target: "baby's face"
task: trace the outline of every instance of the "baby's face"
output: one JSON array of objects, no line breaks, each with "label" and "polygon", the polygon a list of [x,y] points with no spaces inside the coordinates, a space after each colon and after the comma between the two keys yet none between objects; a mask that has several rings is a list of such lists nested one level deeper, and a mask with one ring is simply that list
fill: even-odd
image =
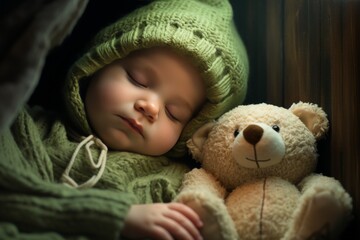
[{"label": "baby's face", "polygon": [[97,136],[111,149],[134,152],[154,156],[163,154],[170,150],[176,143],[184,127],[205,102],[205,87],[198,71],[189,60],[182,57],[165,48],[153,48],[135,52],[126,57],[111,64],[101,70],[91,82],[86,94],[85,105],[89,121]]}]

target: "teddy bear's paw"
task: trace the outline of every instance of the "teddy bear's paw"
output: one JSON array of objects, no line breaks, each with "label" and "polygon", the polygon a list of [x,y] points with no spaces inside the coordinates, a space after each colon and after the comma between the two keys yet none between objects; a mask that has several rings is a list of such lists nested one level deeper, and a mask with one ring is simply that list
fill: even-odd
[{"label": "teddy bear's paw", "polygon": [[325,239],[338,239],[341,232],[350,219],[350,210],[347,203],[338,199],[340,198],[334,197],[333,191],[320,191],[309,196],[305,196],[301,202],[298,209],[295,213],[293,221],[289,230],[283,239],[290,240],[295,240]]},{"label": "teddy bear's paw", "polygon": [[226,207],[222,199],[209,196],[204,193],[197,193],[191,192],[191,194],[181,194],[176,200],[177,202],[181,202],[185,204],[194,210],[199,216],[204,224],[200,231],[202,235],[203,239],[210,240],[233,240],[238,239],[236,230],[233,222],[229,215]]}]

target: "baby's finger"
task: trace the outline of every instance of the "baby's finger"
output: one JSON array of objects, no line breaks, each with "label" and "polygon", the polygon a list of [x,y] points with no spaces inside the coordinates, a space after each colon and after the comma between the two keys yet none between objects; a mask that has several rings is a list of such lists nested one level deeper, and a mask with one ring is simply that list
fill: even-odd
[{"label": "baby's finger", "polygon": [[160,226],[154,226],[151,232],[149,237],[152,239],[163,240],[174,240],[174,239],[171,235],[167,230]]},{"label": "baby's finger", "polygon": [[187,218],[188,217],[182,214],[182,213],[175,210],[174,210],[164,213],[164,216],[173,220],[182,227],[191,235],[193,239],[202,239],[198,228],[194,224],[194,223]]},{"label": "baby's finger", "polygon": [[203,224],[198,214],[192,209],[186,205],[185,204],[173,202],[169,204],[169,208],[173,210],[177,211],[181,213],[185,216],[191,221],[199,228],[203,226]]},{"label": "baby's finger", "polygon": [[174,220],[170,218],[167,218],[160,222],[159,221],[158,226],[162,227],[171,234],[174,238],[174,239],[189,240],[201,240],[202,238],[197,237],[193,237],[184,227]]}]

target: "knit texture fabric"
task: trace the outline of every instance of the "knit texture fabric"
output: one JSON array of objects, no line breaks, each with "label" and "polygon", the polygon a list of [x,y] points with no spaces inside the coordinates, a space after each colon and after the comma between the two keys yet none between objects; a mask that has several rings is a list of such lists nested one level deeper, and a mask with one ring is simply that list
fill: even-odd
[{"label": "knit texture fabric", "polygon": [[[119,239],[126,215],[131,205],[139,203],[170,202],[176,195],[183,176],[189,169],[185,164],[172,161],[165,157],[152,157],[126,152],[108,152],[108,159],[107,166],[102,177],[95,188],[78,190],[59,183],[60,177],[68,163],[76,147],[79,143],[68,139],[68,134],[65,127],[56,117],[41,110],[31,110],[31,115],[24,109],[18,116],[11,127],[0,134],[0,204],[0,239]],[[90,178],[97,170],[90,168],[89,157],[85,150],[81,149],[70,174],[75,181],[81,183]],[[100,151],[96,148],[91,148],[91,154],[96,160]]]},{"label": "knit texture fabric", "polygon": [[187,124],[178,142],[166,156],[181,157],[186,153],[186,142],[197,128],[209,121],[218,118],[220,115],[243,102],[247,88],[247,81],[249,69],[246,51],[242,41],[237,32],[233,20],[232,8],[228,0],[158,0],[136,10],[103,30],[95,37],[88,51],[74,64],[69,72],[68,79],[65,90],[65,102],[72,122],[79,131],[86,136],[92,132],[87,120],[84,105],[80,96],[79,85],[81,81],[86,81],[98,70],[117,59],[122,58],[134,50],[159,46],[166,46],[188,56],[199,69],[206,86],[207,101],[196,117]]}]

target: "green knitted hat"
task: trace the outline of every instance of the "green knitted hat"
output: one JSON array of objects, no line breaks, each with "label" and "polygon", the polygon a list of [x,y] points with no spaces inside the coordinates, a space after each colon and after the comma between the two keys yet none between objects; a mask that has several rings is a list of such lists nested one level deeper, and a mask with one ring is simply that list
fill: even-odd
[{"label": "green knitted hat", "polygon": [[209,121],[217,118],[225,112],[242,103],[246,95],[248,74],[249,70],[246,50],[236,30],[233,20],[232,8],[228,0],[156,0],[138,9],[109,26],[98,33],[89,50],[71,67],[65,89],[66,106],[72,122],[82,134],[87,135],[91,133],[91,129],[87,120],[84,105],[80,95],[79,82],[85,81],[98,70],[117,59],[122,58],[134,50],[159,46],[167,46],[190,56],[199,68],[206,85],[207,101],[196,117],[187,124],[176,145],[166,155],[173,157],[180,157],[186,154],[186,142],[197,128]]}]

